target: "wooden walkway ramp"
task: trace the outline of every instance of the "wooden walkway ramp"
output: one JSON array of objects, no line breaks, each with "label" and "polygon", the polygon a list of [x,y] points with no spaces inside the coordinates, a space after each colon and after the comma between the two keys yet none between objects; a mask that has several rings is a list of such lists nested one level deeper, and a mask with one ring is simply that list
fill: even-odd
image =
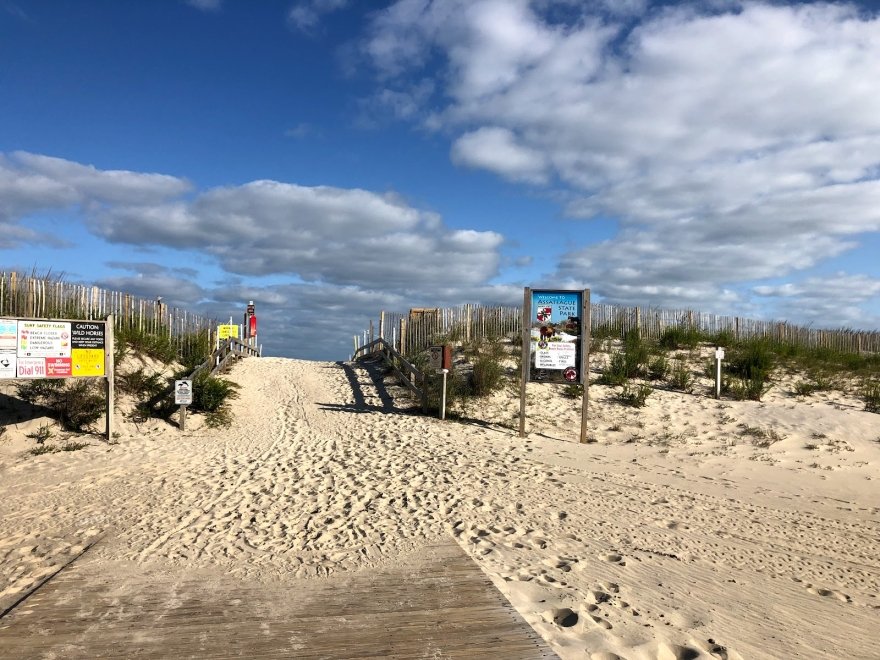
[{"label": "wooden walkway ramp", "polygon": [[141,566],[81,558],[53,578],[0,621],[0,658],[361,658],[556,658],[554,653],[509,604],[477,566],[452,540],[424,548],[417,556],[381,569],[311,580],[263,582],[237,579],[218,571],[149,570]]}]

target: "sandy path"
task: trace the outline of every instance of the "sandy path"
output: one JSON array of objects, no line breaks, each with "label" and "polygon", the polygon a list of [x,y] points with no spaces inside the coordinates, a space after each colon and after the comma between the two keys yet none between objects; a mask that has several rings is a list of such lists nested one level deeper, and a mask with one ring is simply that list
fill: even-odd
[{"label": "sandy path", "polygon": [[105,538],[93,551],[108,560],[200,567],[219,566],[232,573],[268,579],[323,577],[338,571],[366,570],[451,532],[523,614],[563,657],[688,658],[878,657],[880,577],[878,503],[811,511],[811,498],[822,497],[822,484],[808,483],[777,489],[732,475],[733,465],[678,462],[627,446],[580,445],[535,436],[521,440],[508,430],[476,424],[447,423],[401,412],[366,368],[264,357],[237,363],[230,377],[243,385],[234,425],[227,430],[169,431],[67,454],[55,454],[4,464],[1,496],[7,513],[0,524],[0,565],[12,575],[0,596],[15,594],[97,534]]}]

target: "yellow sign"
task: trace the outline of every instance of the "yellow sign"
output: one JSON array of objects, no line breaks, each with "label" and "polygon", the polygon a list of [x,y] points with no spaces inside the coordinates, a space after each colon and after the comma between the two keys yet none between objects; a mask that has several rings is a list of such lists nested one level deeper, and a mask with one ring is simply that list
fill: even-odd
[{"label": "yellow sign", "polygon": [[239,338],[238,329],[239,331],[238,325],[230,324],[226,324],[224,325],[218,325],[218,336],[220,340],[231,338],[229,337]]},{"label": "yellow sign", "polygon": [[72,377],[105,376],[105,351],[102,349],[95,349],[75,348],[71,350],[71,370],[70,374]]}]

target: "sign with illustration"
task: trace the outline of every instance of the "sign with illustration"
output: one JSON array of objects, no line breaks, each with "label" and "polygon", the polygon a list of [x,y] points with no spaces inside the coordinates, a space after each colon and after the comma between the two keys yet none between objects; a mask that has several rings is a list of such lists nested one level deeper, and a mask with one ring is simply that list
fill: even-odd
[{"label": "sign with illustration", "polygon": [[192,379],[180,379],[175,381],[175,405],[192,405],[193,389],[193,383]]},{"label": "sign with illustration", "polygon": [[531,290],[530,335],[531,339],[529,380],[533,382],[560,383],[582,383],[582,375],[580,371],[581,339],[581,313],[583,302],[583,293],[579,291],[551,290]]},{"label": "sign with illustration", "polygon": [[18,328],[18,341],[17,354],[19,358],[58,357],[70,357],[71,346],[70,341],[71,324],[67,322],[34,320],[19,320],[17,324]]},{"label": "sign with illustration", "polygon": [[17,338],[17,320],[9,319],[0,319],[0,379],[11,378],[16,378]]}]

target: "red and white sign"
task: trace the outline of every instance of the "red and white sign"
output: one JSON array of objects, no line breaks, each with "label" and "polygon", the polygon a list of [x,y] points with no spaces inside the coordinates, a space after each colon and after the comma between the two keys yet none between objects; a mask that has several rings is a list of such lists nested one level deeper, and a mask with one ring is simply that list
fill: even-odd
[{"label": "red and white sign", "polygon": [[45,358],[46,370],[46,376],[50,378],[57,377],[70,377],[72,368],[71,358]]}]

